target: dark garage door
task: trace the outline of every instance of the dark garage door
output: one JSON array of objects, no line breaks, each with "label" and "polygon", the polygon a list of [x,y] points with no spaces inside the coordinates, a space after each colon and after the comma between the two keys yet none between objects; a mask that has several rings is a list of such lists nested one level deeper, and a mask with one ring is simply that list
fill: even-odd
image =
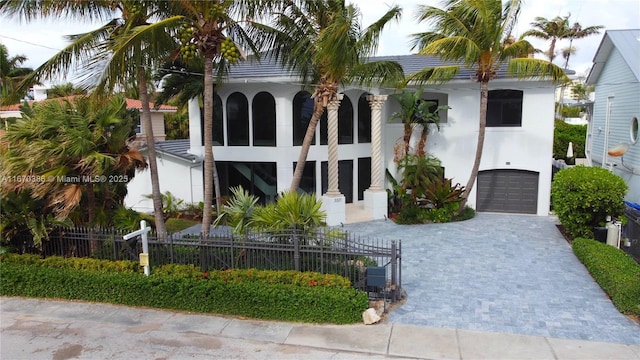
[{"label": "dark garage door", "polygon": [[489,212],[519,213],[536,214],[537,210],[538,180],[539,174],[536,172],[520,170],[489,170],[479,172],[477,182],[477,210]]}]

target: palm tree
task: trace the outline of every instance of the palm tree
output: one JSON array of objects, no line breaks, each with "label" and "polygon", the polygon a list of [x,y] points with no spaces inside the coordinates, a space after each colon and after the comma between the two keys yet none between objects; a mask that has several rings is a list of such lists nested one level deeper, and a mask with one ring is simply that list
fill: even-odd
[{"label": "palm tree", "polygon": [[13,181],[3,182],[1,190],[4,195],[13,192],[30,192],[35,199],[44,199],[46,206],[59,219],[64,219],[81,204],[85,205],[83,223],[95,225],[98,203],[96,197],[97,189],[105,197],[111,197],[120,183],[126,184],[132,176],[132,170],[143,167],[147,164],[137,149],[129,148],[126,143],[131,131],[131,123],[126,121],[126,103],[123,97],[115,97],[105,102],[97,102],[87,97],[77,97],[70,100],[49,101],[23,108],[23,118],[10,127],[3,138],[7,143],[7,150],[0,159],[2,176]]},{"label": "palm tree", "polygon": [[403,76],[402,68],[396,62],[368,61],[377,48],[380,33],[389,21],[399,19],[401,12],[400,7],[394,6],[379,19],[363,31],[360,22],[361,16],[358,8],[352,5],[346,5],[344,0],[309,0],[307,1],[285,1],[284,9],[274,14],[272,27],[262,29],[275,37],[271,55],[285,66],[299,75],[305,83],[311,82],[315,87],[312,97],[314,101],[314,110],[304,138],[290,188],[291,191],[296,191],[300,183],[307,156],[314,136],[316,127],[329,102],[335,99],[340,85],[344,82],[357,82],[368,85],[374,81],[385,83]]},{"label": "palm tree", "polygon": [[557,16],[551,20],[549,20],[543,17],[536,17],[534,22],[531,23],[534,29],[529,30],[522,34],[522,38],[529,36],[551,41],[548,49],[545,53],[550,63],[556,58],[556,50],[555,50],[557,41],[566,38],[569,31],[569,22],[568,20],[570,15],[563,17]]},{"label": "palm tree", "polygon": [[24,78],[26,76],[33,71],[31,68],[21,67],[21,65],[28,59],[23,55],[17,55],[9,57],[8,51],[5,45],[0,44],[0,104],[8,104],[12,103],[8,100],[10,93],[14,97],[20,99],[26,95],[28,91],[24,90],[19,92],[16,91],[17,84],[21,82]]},{"label": "palm tree", "polygon": [[522,0],[508,0],[503,4],[501,0],[446,0],[442,9],[430,6],[420,6],[417,18],[420,22],[428,21],[434,30],[415,34],[413,41],[414,47],[419,47],[419,53],[423,55],[439,56],[442,60],[461,63],[461,65],[452,65],[424,69],[408,76],[407,82],[423,83],[428,82],[445,82],[451,80],[459,71],[462,65],[476,70],[476,80],[480,85],[479,130],[474,163],[459,210],[463,209],[477,177],[483,149],[487,115],[488,83],[496,77],[498,69],[506,65],[508,73],[519,78],[549,78],[555,81],[568,81],[563,70],[549,61],[525,57],[534,49],[530,43],[522,39],[515,41],[510,36],[518,18]]},{"label": "palm tree", "polygon": [[[567,33],[565,37],[569,39],[569,44],[568,48],[569,50],[565,57],[564,55],[565,60],[564,69],[568,69],[569,59],[572,53],[575,53],[575,48],[572,47],[573,39],[581,39],[592,35],[599,34],[599,30],[605,27],[601,25],[590,26],[583,28],[580,23],[577,22],[572,24],[569,28]],[[570,50],[573,49],[573,51]]]},{"label": "palm tree", "polygon": [[52,88],[47,90],[47,98],[52,98],[65,97],[77,95],[86,95],[87,93],[86,89],[78,88],[73,83],[69,82],[68,83],[56,85],[52,86]]},{"label": "palm tree", "polygon": [[231,65],[245,56],[239,49],[248,49],[258,55],[260,48],[256,41],[259,36],[259,32],[249,33],[248,29],[252,28],[254,23],[244,19],[251,19],[260,11],[264,11],[267,7],[272,5],[270,1],[260,0],[222,1],[223,0],[200,1],[176,0],[171,2],[172,10],[182,27],[178,32],[182,45],[180,49],[180,55],[187,61],[196,57],[201,57],[204,62],[204,202],[204,210],[202,225],[203,236],[208,237],[212,220],[211,209],[215,192],[217,213],[220,214],[221,207],[220,186],[213,154],[213,122],[214,82],[220,83],[223,77],[229,70]]},{"label": "palm tree", "polygon": [[17,0],[0,3],[0,14],[8,16],[19,16],[28,20],[40,17],[75,17],[89,19],[109,20],[106,24],[88,33],[68,36],[71,43],[38,68],[20,84],[19,88],[24,89],[31,83],[69,73],[75,67],[84,66],[82,87],[97,87],[96,94],[101,95],[116,87],[130,84],[131,77],[137,80],[142,106],[141,122],[145,133],[152,187],[155,223],[158,234],[165,234],[166,230],[162,214],[162,206],[149,101],[147,68],[154,65],[154,61],[163,61],[171,50],[176,47],[173,37],[165,31],[167,19],[151,24],[147,22],[152,18],[163,19],[167,12],[168,2],[160,0],[82,1],[71,0],[48,2],[41,2],[35,7],[30,0]]}]

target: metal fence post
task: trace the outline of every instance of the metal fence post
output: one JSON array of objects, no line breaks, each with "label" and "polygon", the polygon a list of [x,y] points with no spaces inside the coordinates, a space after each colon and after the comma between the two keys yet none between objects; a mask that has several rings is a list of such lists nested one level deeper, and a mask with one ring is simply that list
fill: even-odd
[{"label": "metal fence post", "polygon": [[398,266],[397,257],[397,249],[395,240],[392,240],[391,245],[391,284],[393,291],[393,301],[397,301],[397,291],[398,287],[396,286],[397,284],[397,264]]},{"label": "metal fence post", "polygon": [[294,249],[294,268],[296,271],[300,271],[300,248],[298,232],[296,228],[295,227],[293,231]]}]

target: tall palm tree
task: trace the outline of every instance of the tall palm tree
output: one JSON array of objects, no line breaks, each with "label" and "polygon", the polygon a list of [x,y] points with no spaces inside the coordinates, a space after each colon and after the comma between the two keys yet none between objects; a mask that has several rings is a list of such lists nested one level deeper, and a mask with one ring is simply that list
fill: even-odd
[{"label": "tall palm tree", "polygon": [[460,208],[463,209],[477,177],[483,149],[486,125],[489,82],[497,76],[497,70],[506,65],[508,73],[519,78],[549,78],[554,81],[563,82],[569,81],[563,70],[549,61],[525,57],[534,49],[531,44],[525,40],[512,41],[511,33],[517,21],[521,6],[523,0],[508,0],[503,4],[501,0],[445,0],[442,8],[430,6],[420,6],[417,15],[418,22],[427,21],[434,30],[415,34],[413,41],[414,47],[419,47],[419,53],[423,55],[439,56],[442,60],[462,63],[458,65],[451,65],[424,69],[408,76],[407,82],[423,83],[428,82],[445,82],[451,80],[463,66],[476,70],[476,81],[480,83],[479,129],[475,158],[470,177],[467,183]]},{"label": "tall palm tree", "polygon": [[290,188],[291,191],[296,191],[301,180],[302,174],[318,121],[324,112],[328,103],[336,97],[340,84],[348,82],[357,82],[368,85],[374,81],[384,83],[403,77],[402,68],[396,62],[368,61],[377,48],[380,33],[391,20],[397,20],[401,15],[401,9],[397,6],[392,7],[379,19],[364,30],[360,23],[361,17],[359,9],[353,5],[346,5],[344,0],[317,0],[297,1],[285,1],[282,10],[275,13],[271,27],[262,29],[274,35],[274,44],[271,55],[285,66],[299,75],[305,83],[311,83],[316,87],[312,95],[314,102],[314,110],[304,138]]},{"label": "tall palm tree", "polygon": [[216,199],[216,210],[219,215],[221,208],[220,186],[213,153],[213,122],[214,84],[221,84],[224,75],[228,73],[232,64],[245,57],[242,48],[252,52],[257,56],[260,52],[261,33],[254,28],[255,22],[246,19],[252,19],[260,12],[270,8],[278,2],[263,0],[249,0],[227,1],[220,0],[204,1],[177,0],[170,2],[173,11],[183,28],[177,32],[182,42],[180,54],[187,61],[195,57],[200,57],[204,63],[204,181],[204,210],[202,225],[203,236],[208,236],[212,220],[211,209],[213,204],[214,192]]},{"label": "tall palm tree", "polygon": [[543,17],[536,17],[534,22],[531,23],[534,29],[529,30],[522,34],[522,38],[529,36],[551,41],[548,50],[544,52],[551,63],[556,58],[556,50],[555,50],[557,41],[566,38],[569,31],[569,15],[565,16],[566,17],[557,16],[551,20],[549,20]]},{"label": "tall palm tree", "polygon": [[[569,61],[571,54],[575,52],[575,50],[572,45],[574,39],[581,39],[593,35],[599,34],[599,30],[603,29],[605,27],[601,25],[588,26],[583,28],[581,24],[575,21],[569,28],[565,38],[569,39],[568,53],[564,56],[565,60],[564,68],[567,69],[568,67]],[[570,50],[573,49],[573,51]]]},{"label": "tall palm tree", "polygon": [[[0,104],[7,104],[11,103],[8,101],[9,95],[16,91],[17,84],[21,82],[21,80],[34,70],[30,68],[20,66],[27,60],[27,57],[23,55],[16,55],[9,58],[8,50],[5,45],[0,44]],[[14,97],[20,99],[26,95],[26,90],[14,93]]]},{"label": "tall palm tree", "polygon": [[165,19],[168,2],[160,0],[123,0],[119,1],[105,0],[87,1],[65,0],[46,2],[39,1],[35,5],[33,0],[11,0],[0,3],[0,14],[7,16],[18,16],[29,20],[41,17],[63,17],[106,20],[104,25],[92,31],[82,34],[67,36],[71,43],[38,68],[20,84],[20,89],[24,89],[31,83],[61,75],[66,75],[74,69],[84,67],[82,87],[97,87],[96,94],[101,95],[118,86],[129,84],[131,78],[137,79],[142,107],[141,122],[145,133],[152,187],[155,223],[157,232],[162,235],[166,233],[162,212],[162,206],[149,101],[147,69],[157,61],[164,61],[168,53],[176,46],[173,37],[165,31],[166,19],[152,24],[148,22],[152,18]]}]

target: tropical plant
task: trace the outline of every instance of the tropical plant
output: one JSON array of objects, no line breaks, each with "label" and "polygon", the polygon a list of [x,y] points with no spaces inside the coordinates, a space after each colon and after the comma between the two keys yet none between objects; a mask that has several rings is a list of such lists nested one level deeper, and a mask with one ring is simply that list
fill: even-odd
[{"label": "tropical plant", "polygon": [[[505,65],[508,73],[520,79],[527,78],[546,78],[558,82],[564,82],[568,80],[562,69],[548,61],[526,57],[534,48],[524,39],[516,40],[510,35],[519,17],[522,0],[510,0],[503,3],[499,0],[445,0],[443,9],[431,6],[420,6],[417,19],[421,22],[425,21],[432,25],[433,30],[414,34],[413,46],[419,48],[419,54],[437,56],[447,61],[461,62],[465,66],[476,70],[476,81],[480,83],[479,129],[475,158],[460,208],[464,208],[477,177],[483,149],[487,115],[488,85],[497,75],[497,71]],[[426,68],[408,76],[406,83],[446,82],[452,79],[460,70],[461,65],[448,65],[432,68]]]},{"label": "tropical plant", "polygon": [[[165,223],[167,219],[175,217],[179,217],[180,213],[184,208],[184,200],[178,198],[173,195],[170,191],[167,191],[162,194],[163,214]],[[146,194],[148,195],[144,195],[145,198],[152,199],[154,195],[150,194]]]},{"label": "tropical plant", "polygon": [[314,110],[304,138],[290,187],[295,192],[299,186],[308,153],[313,140],[317,124],[329,102],[335,100],[339,87],[343,82],[369,84],[374,81],[385,83],[401,78],[403,74],[401,66],[395,62],[385,61],[370,61],[369,57],[374,53],[377,48],[380,33],[390,21],[399,19],[401,12],[400,7],[394,6],[367,28],[363,30],[360,23],[361,15],[359,9],[353,5],[347,5],[344,0],[307,0],[303,1],[284,1],[284,8],[274,14],[271,27],[260,27],[264,31],[273,36],[273,46],[269,46],[271,55],[288,69],[299,75],[304,84],[311,83],[316,87],[312,95],[314,102]]},{"label": "tropical plant", "polygon": [[415,154],[420,155],[425,153],[425,147],[427,138],[429,131],[429,124],[434,124],[439,131],[440,123],[439,111],[449,109],[448,105],[437,106],[436,102],[422,100],[422,95],[423,89],[419,88],[418,90],[414,91],[403,90],[399,93],[392,94],[391,97],[399,103],[400,107],[400,112],[392,113],[392,119],[399,119],[404,125],[404,132],[403,136],[404,148],[402,154],[396,154],[397,162],[401,160],[406,154],[410,154],[410,141],[414,126],[419,124],[422,128],[421,135]]},{"label": "tropical plant", "polygon": [[79,205],[84,204],[85,210],[79,215],[82,223],[94,225],[98,209],[110,209],[126,196],[126,183],[133,178],[135,169],[142,169],[147,163],[138,150],[126,145],[132,129],[131,123],[126,120],[126,103],[122,97],[115,97],[105,102],[96,102],[86,97],[77,97],[72,100],[50,101],[37,104],[32,108],[27,106],[22,113],[23,118],[10,127],[3,137],[7,144],[6,151],[0,159],[0,175],[10,181],[3,181],[1,189],[2,194],[27,191],[36,199],[43,199],[46,207],[59,219],[66,219]]},{"label": "tropical plant", "polygon": [[434,180],[425,192],[425,197],[430,205],[437,209],[454,208],[452,214],[458,210],[458,205],[462,200],[462,196],[464,192],[464,188],[457,182],[454,186],[452,183],[452,179],[439,178]]},{"label": "tropical plant", "polygon": [[551,197],[553,209],[562,224],[572,237],[582,237],[593,238],[593,227],[604,226],[607,216],[614,218],[621,218],[624,214],[624,200],[628,187],[623,179],[603,168],[580,166],[564,169],[555,174],[551,189]]},{"label": "tropical plant", "polygon": [[[27,89],[24,88],[20,90],[17,89],[17,84],[21,82],[25,77],[33,71],[31,68],[21,67],[22,63],[26,61],[27,57],[23,55],[17,55],[10,57],[9,56],[8,50],[5,45],[0,44],[0,105],[10,104],[15,101],[11,99],[22,99],[27,93]],[[32,82],[28,85],[34,85]]]},{"label": "tropical plant", "polygon": [[253,213],[257,206],[259,199],[240,186],[231,188],[232,197],[229,200],[222,208],[221,212],[213,223],[214,226],[218,226],[223,223],[225,223],[233,228],[233,234],[243,235],[246,229],[251,225]]},{"label": "tropical plant", "polygon": [[66,97],[70,96],[79,95],[87,95],[87,90],[85,89],[76,87],[73,83],[69,82],[68,83],[60,84],[52,86],[51,88],[47,90],[47,98],[51,99],[52,98]]},{"label": "tropical plant", "polygon": [[412,203],[419,206],[424,205],[425,196],[427,191],[435,181],[443,177],[443,172],[440,160],[432,156],[418,155],[408,155],[398,165],[398,170],[402,172],[402,193],[409,194]]},{"label": "tropical plant", "polygon": [[275,203],[270,203],[263,207],[256,208],[253,213],[252,220],[252,226],[259,228],[276,230],[289,229],[297,229],[305,231],[324,225],[326,216],[325,212],[321,210],[321,203],[314,194],[302,194],[290,190],[286,190],[280,194]]},{"label": "tropical plant", "polygon": [[569,26],[569,28],[565,37],[569,39],[569,44],[568,48],[569,50],[565,57],[564,55],[565,61],[564,68],[567,69],[568,67],[569,61],[571,54],[575,52],[575,48],[573,48],[572,44],[574,39],[581,39],[589,36],[598,34],[600,30],[605,27],[601,25],[589,26],[583,28],[580,23],[576,22]]},{"label": "tropical plant", "polygon": [[563,159],[567,160],[566,157],[568,146],[570,142],[572,143],[574,152],[576,158],[585,158],[585,146],[587,130],[587,125],[574,125],[568,124],[562,120],[555,120],[553,147],[553,154],[555,159]]},{"label": "tropical plant", "polygon": [[[174,38],[165,30],[171,20],[164,19],[168,14],[169,2],[158,0],[141,1],[137,0],[99,0],[89,2],[75,1],[39,2],[37,7],[30,1],[8,1],[0,3],[0,15],[21,17],[29,20],[38,18],[59,17],[106,20],[105,25],[87,33],[67,36],[71,43],[38,68],[19,84],[19,89],[24,89],[34,82],[66,75],[75,67],[85,69],[79,74],[84,78],[80,87],[97,87],[95,94],[110,93],[117,87],[128,88],[133,78],[137,84],[142,106],[141,122],[145,134],[149,168],[151,179],[156,229],[160,235],[166,233],[162,213],[162,207],[150,110],[147,69],[154,66],[155,62],[164,61],[171,50],[176,48]],[[149,23],[150,19],[161,19],[155,23]]]}]

